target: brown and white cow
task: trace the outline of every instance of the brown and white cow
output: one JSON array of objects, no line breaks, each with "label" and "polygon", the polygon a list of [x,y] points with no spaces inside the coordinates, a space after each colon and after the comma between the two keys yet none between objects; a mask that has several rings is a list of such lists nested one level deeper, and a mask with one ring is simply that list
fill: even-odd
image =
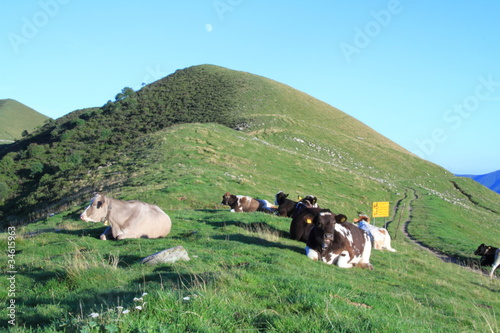
[{"label": "brown and white cow", "polygon": [[488,246],[483,243],[478,247],[474,253],[476,255],[482,255],[480,263],[482,265],[491,265],[492,267],[490,274],[489,273],[490,278],[494,278],[494,272],[496,268],[500,266],[500,249],[495,247],[489,246]]},{"label": "brown and white cow", "polygon": [[106,241],[111,233],[114,239],[138,238],[158,238],[167,236],[171,228],[171,221],[168,215],[157,206],[135,200],[129,201],[124,201],[110,198],[99,193],[91,200],[90,204],[81,215],[81,219],[87,222],[108,222],[109,226],[99,238]]},{"label": "brown and white cow", "polygon": [[320,260],[328,264],[333,264],[343,268],[357,267],[373,269],[369,261],[372,247],[370,239],[367,233],[357,227],[353,224],[348,222],[345,215],[337,215],[327,210],[325,210],[317,214],[313,222],[313,227],[310,233],[306,248],[306,255],[313,260]]},{"label": "brown and white cow", "polygon": [[396,252],[396,250],[392,248],[391,243],[391,238],[389,233],[387,229],[374,226],[370,224],[370,220],[368,216],[364,214],[360,214],[358,219],[354,219],[354,223],[358,223],[358,227],[368,233],[370,237],[372,244],[373,249],[382,250],[387,250],[392,252]]},{"label": "brown and white cow", "polygon": [[273,205],[266,200],[260,199],[256,199],[249,196],[236,195],[226,192],[222,197],[222,204],[227,205],[231,207],[231,212],[253,212],[258,211],[273,214],[276,212],[277,207]]}]

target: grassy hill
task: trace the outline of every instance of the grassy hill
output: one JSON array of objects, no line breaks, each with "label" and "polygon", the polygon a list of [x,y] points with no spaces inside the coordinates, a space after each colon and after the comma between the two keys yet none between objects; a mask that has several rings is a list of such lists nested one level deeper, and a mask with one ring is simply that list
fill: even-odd
[{"label": "grassy hill", "polygon": [[49,119],[48,117],[17,101],[10,99],[0,100],[0,144],[8,143],[17,139],[21,139],[23,131],[31,132],[36,128],[42,125],[45,121]]},{"label": "grassy hill", "polygon": [[[447,264],[415,245],[412,239],[473,268],[478,264],[472,253],[480,243],[497,244],[500,206],[497,195],[470,179],[455,176],[440,167],[419,158],[343,112],[290,87],[262,77],[205,64],[181,70],[136,92],[126,89],[101,108],[77,110],[44,126],[40,130],[0,152],[0,197],[3,224],[17,226],[18,265],[24,269],[19,278],[26,292],[21,292],[19,322],[31,328],[39,324],[48,331],[56,329],[143,331],[161,326],[167,331],[274,331],[403,332],[438,331],[457,332],[498,331],[499,283],[463,267]],[[231,214],[219,202],[224,191],[271,200],[280,189],[292,196],[316,194],[319,205],[352,218],[360,211],[370,213],[373,201],[390,201],[391,217],[374,221],[379,226],[385,221],[394,239],[395,254],[376,251],[371,255],[376,271],[344,270],[308,260],[303,254],[303,244],[288,239],[289,219],[261,214]],[[103,191],[118,199],[138,199],[161,206],[173,219],[173,233],[163,240],[128,240],[121,242],[102,242],[97,239],[104,226],[83,223],[77,217],[95,191]],[[183,245],[194,258],[189,262],[152,268],[139,265],[139,258],[174,245]],[[134,309],[134,297],[148,292],[146,311],[132,310],[129,317],[118,313],[116,306]],[[88,318],[91,312],[101,313],[98,319]]]}]

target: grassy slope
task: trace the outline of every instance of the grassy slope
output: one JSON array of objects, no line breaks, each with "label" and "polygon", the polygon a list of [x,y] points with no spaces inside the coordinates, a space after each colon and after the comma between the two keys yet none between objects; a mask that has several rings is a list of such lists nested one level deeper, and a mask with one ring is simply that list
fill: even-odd
[{"label": "grassy slope", "polygon": [[[343,270],[309,261],[302,253],[303,244],[286,239],[290,220],[261,214],[234,215],[220,210],[220,197],[226,191],[272,200],[277,191],[284,190],[292,196],[316,194],[320,205],[352,217],[360,210],[369,212],[372,201],[390,201],[394,213],[388,218],[391,235],[396,236],[396,226],[412,219],[407,228],[413,236],[427,245],[464,260],[475,258],[472,253],[480,242],[496,244],[498,222],[498,196],[470,180],[455,177],[440,167],[419,159],[345,114],[288,87],[259,77],[205,65],[205,70],[213,70],[234,77],[240,88],[237,98],[238,110],[254,119],[250,128],[239,132],[214,124],[190,124],[180,125],[137,139],[119,164],[95,170],[73,180],[74,185],[92,182],[115,197],[127,199],[137,198],[160,205],[174,218],[174,228],[171,237],[159,241],[133,240],[120,243],[99,241],[95,238],[103,227],[84,225],[72,211],[26,227],[20,233],[47,228],[64,230],[19,238],[19,262],[24,272],[18,279],[30,292],[20,294],[24,313],[19,320],[27,324],[57,322],[74,327],[114,324],[125,331],[160,324],[173,330],[235,331],[249,329],[300,331],[304,326],[315,332],[332,327],[337,331],[497,331],[499,325],[494,313],[500,310],[498,299],[499,284],[468,270],[441,262],[405,239],[400,230],[394,243],[397,253],[374,252],[372,261],[377,271]],[[146,268],[136,263],[139,258],[162,249],[181,244],[198,257],[189,263]],[[118,313],[109,313],[97,320],[87,318],[91,311],[101,312],[119,305],[133,307],[131,299],[145,290],[151,298],[146,312],[136,311],[116,322]],[[266,230],[254,233],[248,224],[266,222]],[[203,296],[194,302],[183,302],[182,297],[195,293]],[[181,235],[192,230],[199,231],[195,236],[185,238]],[[113,258],[122,260],[117,267],[109,263]]]},{"label": "grassy slope", "polygon": [[8,140],[12,141],[21,138],[22,131],[26,130],[30,132],[39,126],[41,126],[48,117],[39,113],[23,104],[11,99],[7,99],[5,100],[0,100],[0,140]]},{"label": "grassy slope", "polygon": [[[498,332],[499,283],[470,270],[444,263],[400,237],[392,242],[398,253],[374,251],[371,260],[376,270],[342,269],[309,260],[303,255],[303,244],[286,238],[290,220],[260,213],[235,215],[225,210],[182,210],[168,212],[174,221],[174,229],[169,237],[159,240],[128,240],[120,242],[103,242],[96,238],[104,227],[80,222],[76,214],[57,215],[44,222],[30,225],[17,230],[27,236],[17,238],[18,266],[23,273],[18,275],[18,328],[40,326],[40,331],[95,329],[99,328],[109,331],[132,332],[162,329],[166,332],[240,332],[245,330],[276,332],[423,332]],[[138,260],[152,253],[178,245],[185,247],[191,257],[191,261],[157,266],[142,266]],[[118,305],[132,311],[127,314],[119,314]],[[90,313],[100,313],[96,320],[89,317]],[[6,298],[4,284],[2,280],[2,298]],[[134,309],[138,305],[143,305],[143,310]],[[145,292],[149,294],[135,302]],[[30,234],[40,230],[42,234]]]}]

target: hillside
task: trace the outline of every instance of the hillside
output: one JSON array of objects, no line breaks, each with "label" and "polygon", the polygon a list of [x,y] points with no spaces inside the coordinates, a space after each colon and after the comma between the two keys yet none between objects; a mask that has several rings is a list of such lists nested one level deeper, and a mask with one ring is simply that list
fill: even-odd
[{"label": "hillside", "polygon": [[36,128],[42,125],[50,117],[48,117],[17,101],[10,99],[0,100],[0,144],[13,141],[17,139],[21,139],[23,131],[31,132]]},{"label": "hillside", "polygon": [[498,170],[487,174],[479,175],[456,175],[458,176],[471,178],[479,183],[495,192],[500,194],[500,170]]},{"label": "hillside", "polygon": [[[388,201],[396,203],[415,191],[421,200],[434,195],[456,214],[456,205],[482,207],[477,215],[499,213],[498,200],[465,179],[456,177],[441,167],[420,159],[347,114],[290,87],[260,76],[204,64],[180,70],[137,91],[125,88],[103,107],[77,110],[44,126],[38,131],[1,151],[0,198],[3,223],[22,223],[86,201],[96,191],[105,190],[122,197],[132,197],[142,192],[158,201],[177,209],[212,208],[225,190],[270,198],[281,189],[295,196],[314,192],[322,203],[337,208],[352,216],[358,211],[370,211],[372,201]],[[207,128],[195,124],[187,126],[171,126],[188,122],[217,124]],[[498,217],[483,217],[497,222]],[[463,214],[467,220],[477,219]],[[152,185],[158,191],[149,191]],[[179,202],[178,197],[188,197]]]},{"label": "hillside", "polygon": [[[498,281],[481,276],[474,251],[480,243],[497,244],[500,209],[499,196],[471,179],[456,176],[436,165],[421,159],[345,113],[288,86],[260,76],[205,64],[180,70],[137,91],[125,88],[102,107],[77,110],[49,123],[23,139],[0,150],[0,219],[4,226],[16,225],[20,292],[17,299],[19,331],[111,331],[130,332],[163,330],[175,332],[196,331],[219,332],[259,331],[278,332],[321,332],[329,329],[336,332],[496,332],[500,326],[497,314],[500,310]],[[373,271],[332,267],[304,257],[304,244],[289,239],[289,219],[260,213],[234,214],[219,203],[225,191],[270,200],[282,189],[293,197],[316,194],[320,206],[353,218],[361,211],[370,214],[373,201],[389,201],[390,217],[371,220],[378,226],[386,223],[397,253],[372,251]],[[162,240],[99,241],[104,225],[81,222],[79,215],[97,190],[122,200],[137,199],[158,205],[173,218],[172,233]],[[151,267],[138,262],[149,254],[178,245],[186,247],[192,261]],[[436,250],[447,259],[469,267],[447,264],[414,243]],[[7,302],[8,280],[0,281],[0,300]],[[7,255],[0,263],[7,268]],[[2,237],[3,245],[7,249],[7,237]],[[8,315],[5,306],[0,314]],[[119,307],[131,311],[126,315]]]}]

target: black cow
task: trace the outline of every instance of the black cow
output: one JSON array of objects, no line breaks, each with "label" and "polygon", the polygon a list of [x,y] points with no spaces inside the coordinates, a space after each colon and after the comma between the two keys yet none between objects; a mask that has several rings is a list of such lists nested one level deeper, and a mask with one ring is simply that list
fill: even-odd
[{"label": "black cow", "polygon": [[500,249],[495,247],[489,246],[488,246],[483,243],[478,247],[474,253],[476,255],[482,255],[481,259],[480,264],[486,266],[492,265],[492,269],[489,275],[491,279],[492,277],[493,279],[495,269],[500,265]]},{"label": "black cow", "polygon": [[292,217],[299,207],[298,205],[301,203],[308,207],[317,207],[317,197],[312,195],[308,195],[302,199],[298,202],[288,199],[289,194],[285,194],[282,190],[276,194],[275,199],[275,205],[278,205],[277,215],[285,217]]},{"label": "black cow", "polygon": [[285,194],[282,190],[276,194],[275,199],[275,205],[277,205],[278,206],[277,215],[285,217],[291,217],[294,213],[297,202],[289,199],[287,198],[289,194]]}]

